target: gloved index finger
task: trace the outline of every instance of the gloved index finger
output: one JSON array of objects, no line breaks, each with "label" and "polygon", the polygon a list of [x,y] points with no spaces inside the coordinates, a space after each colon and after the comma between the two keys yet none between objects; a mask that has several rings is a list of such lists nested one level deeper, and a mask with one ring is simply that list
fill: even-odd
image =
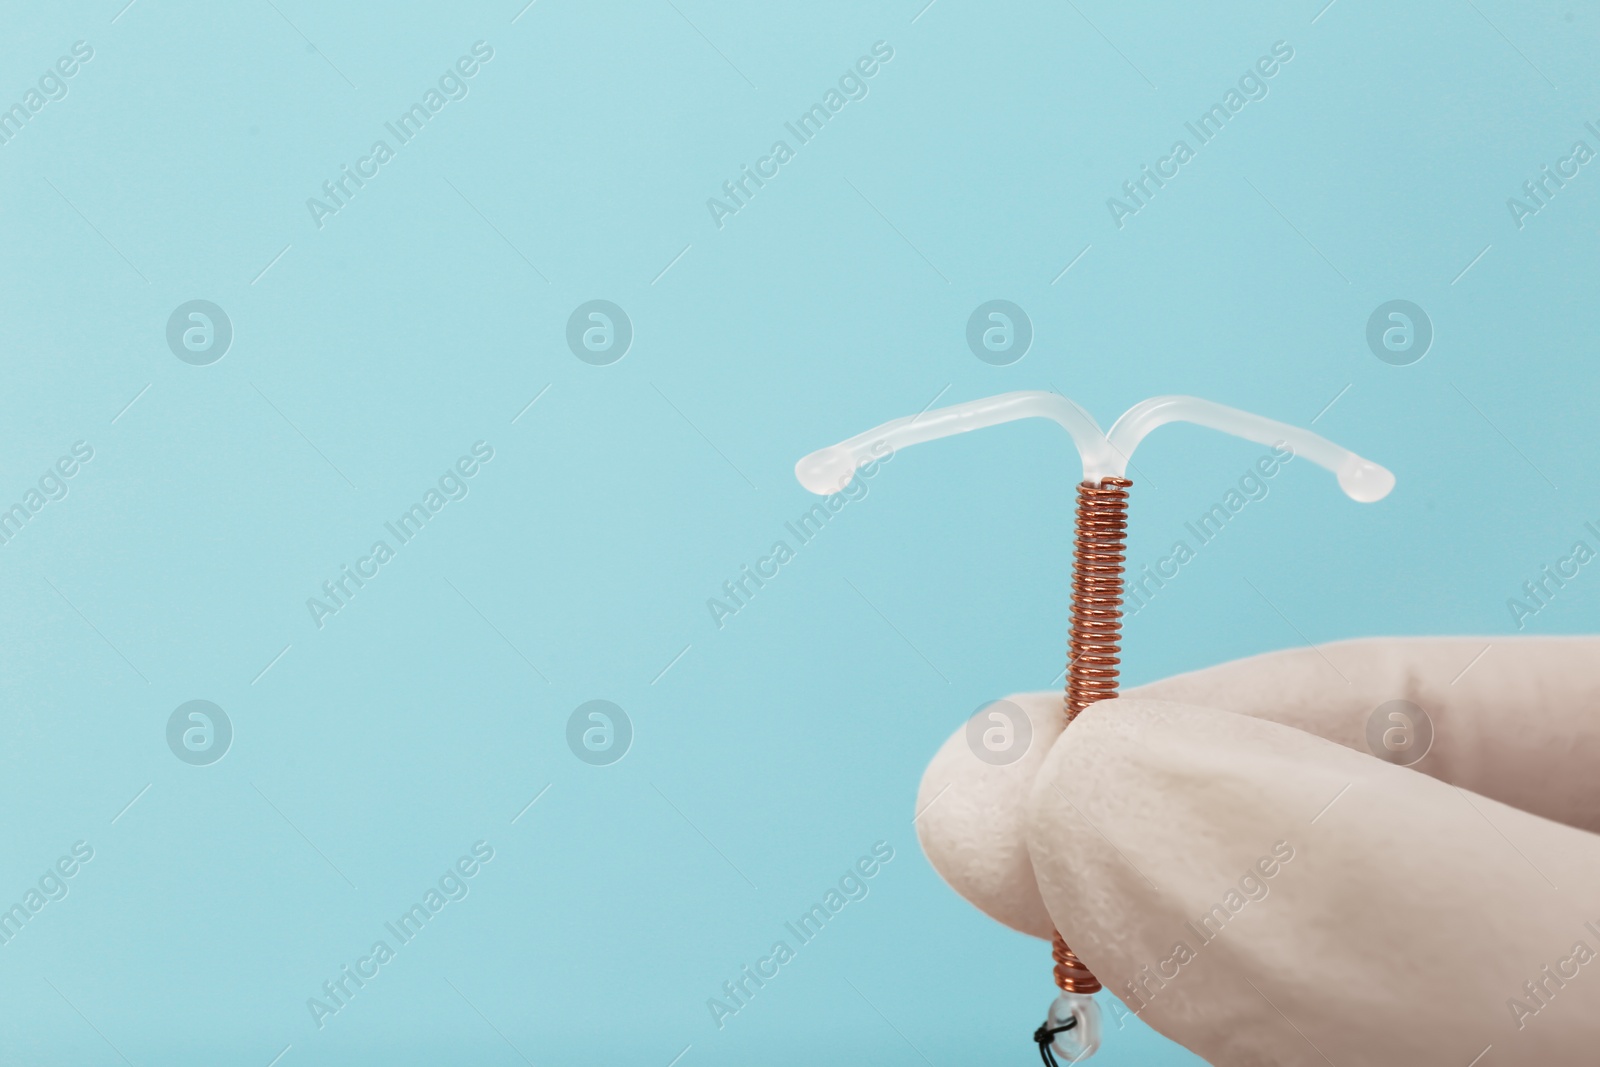
[{"label": "gloved index finger", "polygon": [[1600,777],[1588,773],[1600,760],[1600,637],[1451,637],[1367,638],[1263,654],[1169,678],[1125,691],[1128,697],[1173,701],[1227,710],[1288,725],[1386,761],[1403,765],[1547,818],[1592,831],[1600,831]]}]

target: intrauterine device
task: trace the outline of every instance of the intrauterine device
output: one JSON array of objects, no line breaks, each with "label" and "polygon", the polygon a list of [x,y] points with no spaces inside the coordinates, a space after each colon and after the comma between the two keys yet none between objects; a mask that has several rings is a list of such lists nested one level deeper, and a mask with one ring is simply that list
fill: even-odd
[{"label": "intrauterine device", "polygon": [[[1150,432],[1170,422],[1189,422],[1263,444],[1283,447],[1334,473],[1343,492],[1356,502],[1369,503],[1385,498],[1396,482],[1392,473],[1310,431],[1199,398],[1184,396],[1153,397],[1131,407],[1105,433],[1081,407],[1059,394],[1023,390],[897,419],[804,457],[796,464],[796,476],[804,488],[823,496],[839,492],[850,483],[858,467],[882,456],[883,445],[896,449],[1020,419],[1038,417],[1055,421],[1070,434],[1082,461],[1082,481],[1078,484],[1065,713],[1068,724],[1090,703],[1117,696],[1129,481],[1125,474],[1133,452]],[[1057,1056],[1076,1064],[1099,1048],[1100,1018],[1093,996],[1103,986],[1056,932],[1053,940],[1054,978],[1060,992],[1034,1036],[1045,1067],[1057,1067]]]}]

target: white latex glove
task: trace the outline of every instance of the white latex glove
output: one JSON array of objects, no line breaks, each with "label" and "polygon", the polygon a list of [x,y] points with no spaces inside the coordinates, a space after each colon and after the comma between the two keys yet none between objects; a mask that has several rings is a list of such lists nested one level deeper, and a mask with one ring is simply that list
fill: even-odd
[{"label": "white latex glove", "polygon": [[[1216,1064],[1439,1064],[1454,1067],[1600,1062],[1600,637],[1369,639],[1257,656],[1143,686],[1085,710],[1063,737],[1060,692],[1009,697],[1031,719],[1033,738],[1025,757],[1000,767],[976,759],[963,729],[942,746],[923,778],[916,821],[925,854],[949,884],[991,917],[1042,939],[1055,927],[1114,995],[1155,1029]],[[1409,769],[1373,756],[1365,737],[1374,708],[1396,698],[1413,701],[1430,715],[1436,736],[1426,757]],[[1040,1009],[1053,994],[1048,952],[1040,951]],[[1122,1012],[1103,1000],[1109,1045]]]}]

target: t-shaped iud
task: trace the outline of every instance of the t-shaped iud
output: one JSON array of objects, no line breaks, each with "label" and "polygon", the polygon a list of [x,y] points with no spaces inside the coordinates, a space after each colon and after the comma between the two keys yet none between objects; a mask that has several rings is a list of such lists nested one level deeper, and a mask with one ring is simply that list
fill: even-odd
[{"label": "t-shaped iud", "polygon": [[[795,474],[804,488],[822,495],[837,493],[849,484],[859,466],[882,457],[882,445],[895,449],[1024,418],[1039,417],[1055,421],[1069,433],[1082,459],[1083,479],[1078,485],[1065,714],[1069,723],[1089,704],[1117,695],[1129,480],[1125,475],[1131,455],[1149,433],[1168,422],[1189,422],[1260,443],[1286,448],[1335,474],[1342,490],[1354,501],[1368,503],[1383,499],[1395,485],[1393,473],[1307,430],[1195,397],[1167,396],[1143,400],[1124,413],[1106,433],[1079,405],[1056,393],[1019,391],[964,403],[894,420],[800,459]],[[1093,995],[1102,985],[1057,933],[1053,942],[1054,980],[1061,991],[1034,1036],[1045,1064],[1054,1067],[1057,1054],[1077,1063],[1098,1049],[1100,1021]]]}]

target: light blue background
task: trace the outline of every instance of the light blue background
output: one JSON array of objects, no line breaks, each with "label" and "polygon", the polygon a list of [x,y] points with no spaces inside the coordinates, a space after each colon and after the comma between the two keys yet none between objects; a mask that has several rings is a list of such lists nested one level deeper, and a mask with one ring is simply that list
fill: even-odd
[{"label": "light blue background", "polygon": [[[1371,633],[1511,633],[1507,599],[1600,516],[1591,446],[1598,177],[1587,168],[1519,231],[1505,202],[1598,119],[1596,14],[1577,5],[1470,2],[1188,5],[897,3],[501,2],[338,11],[305,1],[116,0],[9,7],[0,39],[0,106],[8,106],[79,39],[95,56],[0,152],[1,504],[10,505],[79,439],[95,457],[0,553],[1,903],[10,904],[78,839],[96,855],[0,954],[0,1059],[31,1064],[671,1063],[1024,1063],[1050,988],[1047,950],[964,905],[921,859],[911,821],[917,778],[932,752],[983,700],[1052,685],[1063,661],[1073,459],[1058,429],[1024,424],[904,453],[720,630],[705,605],[813,502],[790,473],[799,455],[895,416],[1015,388],[1059,388],[1103,420],[1153,393],[1194,393],[1316,429],[1397,471],[1391,499],[1358,507],[1310,464],[1293,464],[1127,628],[1126,680],[1134,683],[1260,651]],[[1137,457],[1132,560],[1153,560],[1240,477],[1260,448],[1177,428],[1154,436]],[[496,850],[471,887],[320,1031],[305,1003],[480,838]],[[319,631],[304,604],[479,439],[496,451],[469,487]],[[879,839],[896,859],[720,1032],[704,1005]],[[479,39],[495,58],[321,230],[304,204]],[[1105,204],[1280,39],[1295,59],[1121,230]],[[715,227],[705,203],[881,39],[895,57],[738,215]],[[1365,346],[1367,316],[1393,297],[1425,307],[1437,336],[1421,363],[1387,366]],[[637,734],[621,763],[586,766],[565,745],[568,714],[594,697],[622,705]],[[1037,332],[1025,359],[995,368],[966,349],[967,315],[995,297],[1021,304]],[[591,367],[565,346],[568,314],[594,297],[625,307],[636,337],[620,363]],[[191,698],[219,703],[236,730],[225,759],[193,768],[167,750],[166,718]],[[220,363],[192,367],[166,348],[167,316],[196,297],[224,307],[236,336]],[[1592,630],[1597,577],[1586,573],[1527,625],[1530,633]],[[1110,1037],[1103,1064],[1196,1062],[1137,1025]]]}]

